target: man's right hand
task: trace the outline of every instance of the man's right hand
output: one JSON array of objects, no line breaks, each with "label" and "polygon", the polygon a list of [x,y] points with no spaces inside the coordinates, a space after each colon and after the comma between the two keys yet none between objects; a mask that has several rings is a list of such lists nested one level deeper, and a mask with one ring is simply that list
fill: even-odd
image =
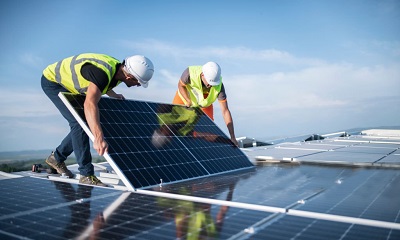
[{"label": "man's right hand", "polygon": [[104,156],[102,155],[108,151],[108,143],[103,139],[105,138],[97,138],[99,139],[95,139],[93,146],[94,148],[100,156]]}]

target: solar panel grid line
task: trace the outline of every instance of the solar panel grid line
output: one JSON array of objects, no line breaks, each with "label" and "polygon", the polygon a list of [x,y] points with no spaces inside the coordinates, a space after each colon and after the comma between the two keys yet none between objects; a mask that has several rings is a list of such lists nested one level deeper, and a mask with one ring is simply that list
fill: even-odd
[{"label": "solar panel grid line", "polygon": [[313,219],[326,220],[336,222],[338,222],[363,225],[376,227],[393,229],[400,230],[400,224],[391,222],[375,220],[360,218],[337,215],[333,214],[321,213],[299,210],[274,207],[255,204],[250,204],[238,202],[233,202],[224,200],[212,199],[191,196],[176,194],[143,190],[138,189],[137,193],[148,195],[157,196],[176,199],[198,202],[221,205],[232,207],[242,208],[250,210],[255,210],[268,212],[273,213],[284,213],[288,215]]},{"label": "solar panel grid line", "polygon": [[[322,236],[325,236],[322,228],[320,227],[317,228],[319,234],[315,235],[315,236],[320,238],[320,239],[324,237]],[[281,236],[279,230],[277,233],[276,231],[276,236]],[[332,227],[332,224],[338,224],[334,222],[331,222],[329,226]],[[353,229],[357,226],[353,225],[355,226],[351,228],[351,231],[353,231]],[[313,231],[315,234],[315,226],[313,230],[310,231]],[[383,236],[383,234],[379,234],[381,235],[375,235],[378,236]],[[316,220],[310,219],[310,221],[314,221]],[[304,233],[305,235],[303,236],[309,236],[305,233]],[[346,225],[346,230],[348,227],[348,225]],[[282,230],[287,231],[286,227],[285,229]],[[171,235],[165,235],[168,236],[173,236]],[[356,235],[356,237],[358,236],[360,235]],[[320,221],[317,222],[320,223]],[[377,229],[380,230],[382,229]],[[150,206],[149,204],[148,206]],[[310,234],[309,232],[308,234]],[[323,232],[320,232],[321,231]]]},{"label": "solar panel grid line", "polygon": [[[229,238],[230,239],[242,239],[246,236],[247,238],[249,234],[249,232],[257,232],[268,227],[277,221],[285,216],[285,214],[279,213],[273,213],[273,214],[257,222],[245,230],[249,230],[247,231],[243,231]],[[320,194],[325,190],[323,189],[320,190],[307,196],[300,200],[308,200]],[[300,201],[293,202],[295,203],[290,204],[285,207],[287,209],[291,209],[302,204]],[[262,205],[263,202],[258,203]]]},{"label": "solar panel grid line", "polygon": [[[113,164],[112,161],[109,161],[111,165],[116,165],[115,166],[115,167],[113,166],[113,169],[115,169],[117,173],[119,171],[116,169],[120,169],[116,166],[118,165]],[[127,185],[128,181],[128,180],[123,177],[122,178],[121,176],[122,180],[126,186],[130,186],[129,185],[129,184]],[[101,111],[104,112],[109,113],[109,114],[113,112],[113,108],[109,108],[111,109],[106,109],[110,111]],[[106,152],[105,157],[107,160],[108,153],[107,154]],[[81,123],[81,125],[86,126],[86,124],[85,123]],[[88,131],[90,132],[91,131],[87,129],[86,131],[85,129],[86,133]],[[107,117],[106,116],[104,120],[107,121]],[[125,142],[126,141],[122,141],[123,145]],[[121,115],[119,119],[123,118],[121,117]],[[129,188],[132,190],[133,190],[133,188]],[[81,106],[82,108],[83,110],[83,106]],[[135,176],[132,177],[136,178]],[[115,146],[117,145],[112,145]],[[109,129],[108,127],[107,129]],[[144,179],[143,177],[142,179]],[[115,111],[114,112],[115,114]],[[104,127],[103,128],[104,130]]]},{"label": "solar panel grid line", "polygon": [[356,146],[354,147],[361,148],[368,148],[374,150],[380,149],[384,150],[382,149],[395,150],[399,148],[388,146],[379,146],[371,145],[367,144],[369,145],[362,145]]},{"label": "solar panel grid line", "polygon": [[286,158],[282,159],[284,160],[294,159],[298,160],[300,158],[311,156],[319,156],[319,154],[327,152],[325,151],[319,151],[317,152],[313,152],[306,154],[300,154],[295,156],[295,157],[287,159],[288,158],[284,159]]},{"label": "solar panel grid line", "polygon": [[154,196],[163,197],[181,200],[212,204],[221,205],[232,207],[241,208],[252,210],[255,210],[269,212],[275,213],[274,212],[286,213],[286,209],[285,208],[266,206],[254,204],[250,204],[239,202],[234,202],[225,200],[213,199],[206,198],[179,194],[162,192],[152,191],[141,189],[137,189],[136,192],[140,194]]},{"label": "solar panel grid line", "polygon": [[[14,239],[19,239],[23,238],[19,235],[5,231],[4,232],[1,228],[0,230],[0,234],[3,234],[4,235],[4,239],[8,239],[6,238],[5,237],[5,236],[10,237]],[[25,236],[24,236],[23,240],[24,239],[28,240],[33,239]]]},{"label": "solar panel grid line", "polygon": [[[347,200],[354,196],[357,191],[362,188],[363,184],[367,183],[369,179],[371,179],[373,178],[373,174],[371,175],[366,176],[366,179],[360,179],[358,184],[354,187],[353,187],[351,191],[345,195],[341,197],[339,201],[338,201],[333,205],[326,211],[328,213],[342,204]],[[359,206],[360,204],[356,205]]]},{"label": "solar panel grid line", "polygon": [[374,220],[362,218],[351,217],[338,215],[321,213],[305,211],[292,209],[288,209],[287,213],[285,214],[289,215],[294,216],[304,217],[312,219],[326,220],[336,222],[340,222],[344,223],[355,224],[374,227],[386,228],[391,229],[400,230],[400,224],[398,223],[389,222],[385,221]]},{"label": "solar panel grid line", "polygon": [[[132,204],[130,204],[129,209],[126,209],[126,214],[122,213],[120,213],[119,212],[117,222],[114,218],[114,221],[109,227],[102,230],[103,232],[107,232],[108,231],[112,232],[112,238],[116,238],[120,239],[125,238],[127,237],[126,232],[134,233],[134,232],[129,225],[135,222],[136,221],[144,220],[144,219],[153,217],[153,216],[157,215],[157,212],[153,212],[152,207],[152,203],[148,202],[149,203],[143,203],[141,198],[139,197],[134,203],[140,205],[140,207],[135,207],[131,208]],[[129,213],[133,213],[131,212],[140,212],[141,216],[144,216],[138,219],[132,220],[132,219]],[[138,234],[139,233],[143,231],[139,229],[138,229],[136,233]],[[118,232],[112,230],[116,228],[118,228]],[[148,225],[143,225],[144,228]],[[138,226],[138,224],[135,225]]]},{"label": "solar panel grid line", "polygon": [[[167,124],[160,116],[157,116],[160,122],[161,122],[166,125],[166,127],[170,130],[173,135],[173,136],[178,137],[178,135],[172,130],[170,126],[168,126],[168,122]],[[184,148],[188,150],[193,149],[187,146],[178,138],[178,141],[182,143],[181,144],[185,147]],[[189,151],[192,156],[196,159],[197,162],[199,160],[194,156],[192,152]],[[196,149],[200,149],[204,148],[200,145],[201,146],[196,146]],[[198,124],[196,126],[200,128],[202,126]],[[154,113],[157,114],[157,113],[153,108]],[[198,108],[197,110],[194,110],[198,112]],[[183,137],[186,138],[186,136]],[[207,171],[206,168],[205,170]]]},{"label": "solar panel grid line", "polygon": [[[383,180],[385,182],[393,178],[393,174],[372,174],[371,178],[368,170],[366,171],[356,179],[349,179],[342,183],[335,191],[326,193],[320,201],[316,201],[320,204],[317,205],[310,203],[302,210],[309,210],[339,215],[344,215],[352,217],[360,217],[367,219],[379,220],[389,222],[395,222],[394,213],[390,209],[398,209],[399,203],[393,201],[390,197],[393,191],[394,183],[382,184],[378,184],[372,189],[370,188],[370,184],[375,182],[380,183],[379,180]],[[396,175],[396,181],[398,182],[400,176]],[[376,195],[380,198],[378,202],[376,199]],[[324,208],[321,203],[327,204]],[[341,186],[344,184],[349,186]],[[341,191],[337,190],[344,189]]]},{"label": "solar panel grid line", "polygon": [[334,139],[334,142],[346,143],[350,144],[347,146],[358,145],[365,143],[369,143],[369,141],[367,140],[359,140],[359,138],[347,139],[341,139],[337,138],[339,139]]},{"label": "solar panel grid line", "polygon": [[304,227],[303,228],[303,229],[296,233],[297,234],[293,237],[295,238],[304,237],[305,234],[304,233],[314,225],[316,224],[318,220],[315,219],[311,221]]},{"label": "solar panel grid line", "polygon": [[[26,215],[33,215],[36,213],[38,213],[49,210],[56,209],[72,205],[79,204],[79,203],[75,201],[71,201],[71,202],[60,203],[51,205],[44,207],[20,211],[18,213],[14,213],[1,216],[0,217],[0,221],[3,220],[7,219],[14,218]],[[92,197],[91,196],[90,200],[94,200],[116,196],[120,194],[120,192],[114,192],[112,193],[104,194],[100,196]],[[88,201],[90,199],[84,199],[84,201]]]},{"label": "solar panel grid line", "polygon": [[252,225],[249,226],[243,230],[229,237],[227,240],[243,239],[247,239],[256,232],[257,232],[261,229],[265,229],[281,217],[285,216],[284,214],[280,213],[274,213],[269,216],[265,218],[260,220]]},{"label": "solar panel grid line", "polygon": [[[200,162],[197,157],[193,155],[193,154],[187,146],[186,147],[184,143],[183,145],[183,143],[178,137],[178,141],[182,143],[181,144],[185,147],[183,148],[187,149],[189,153],[195,160],[196,161],[200,164],[201,168],[205,171],[208,176],[211,173],[201,164],[200,163]],[[168,127],[168,126],[167,124],[167,128],[169,128],[169,129],[176,138],[178,136],[174,133],[172,129]],[[159,118],[160,121],[163,121],[161,120],[163,119]]]},{"label": "solar panel grid line", "polygon": [[[229,225],[223,224],[224,231],[220,232],[222,234],[215,239],[227,239],[234,234],[242,231],[246,226],[244,226],[242,214],[246,214],[245,222],[251,222],[259,220],[259,213],[257,218],[252,218],[252,215],[248,215],[248,211],[242,209],[230,208],[231,210],[229,214],[225,215],[224,219],[220,220],[223,222],[231,220]],[[191,238],[194,232],[200,232],[205,230],[203,225],[201,228],[199,225],[199,228],[193,229],[189,232],[183,234],[185,235],[179,237],[182,239]],[[135,236],[141,239],[154,239],[154,232],[149,235],[146,233],[142,233]],[[214,215],[220,207],[218,206],[211,206],[211,212],[215,212]],[[196,213],[191,213],[195,215],[189,215],[185,217],[190,218],[196,217]],[[170,235],[162,235],[164,239],[166,236],[174,236],[169,234]],[[168,225],[174,225],[177,223],[173,223]],[[238,223],[239,220],[242,223]],[[174,207],[175,211],[177,209]],[[213,224],[212,222],[208,224]],[[187,207],[182,206],[185,208]],[[153,231],[148,231],[151,232]],[[193,238],[196,239],[198,238]]]},{"label": "solar panel grid line", "polygon": [[323,149],[313,148],[315,149],[311,148],[304,148],[298,147],[300,148],[291,147],[293,148],[285,147],[281,147],[278,149],[290,149],[299,150],[303,150],[318,151],[323,152],[327,151],[331,151],[330,149],[326,150],[327,149]]},{"label": "solar panel grid line", "polygon": [[316,221],[311,219],[308,222],[304,219],[298,219],[298,217],[288,217],[284,218],[271,226],[255,234],[253,237],[257,239],[397,239],[387,237],[390,230],[382,228],[373,228],[368,226],[356,225],[349,230],[349,224],[326,221],[317,221],[310,227],[306,231],[305,229],[311,221]]},{"label": "solar panel grid line", "polygon": [[[321,228],[321,222],[328,222],[325,220],[321,221],[313,219],[309,219],[306,224],[309,224],[307,223],[312,221],[312,222],[316,221],[309,230],[305,231],[302,231],[302,238],[306,238],[309,239],[309,238],[314,236],[315,238],[324,239],[324,237],[329,231],[329,234],[334,231],[341,234],[340,237],[344,233],[347,228],[349,231],[346,236],[350,234],[354,234],[354,229],[359,229],[361,225],[353,225],[353,227],[349,228],[349,224],[342,224],[346,226],[343,227],[344,230],[341,232],[337,231],[337,230],[338,229],[334,227],[339,223],[335,222],[329,221],[329,223],[322,223],[325,228]],[[273,229],[277,226],[271,226],[274,228],[267,228],[266,231],[274,232],[275,236],[273,237],[277,238],[282,237],[283,232],[294,233],[289,229],[294,229],[292,228],[286,227],[286,226],[283,228]],[[382,228],[376,229],[376,227],[375,226],[374,230],[371,230],[371,235],[365,239],[375,239],[371,236],[376,236],[376,239],[381,238],[386,235],[383,233],[381,233],[383,229],[388,231],[392,231],[391,230],[386,228]],[[361,232],[366,232],[362,230],[358,230],[354,236],[353,239],[360,238],[360,236]],[[264,235],[257,235],[258,233],[257,229],[256,229],[254,237],[256,239],[265,239],[265,238],[260,237]],[[163,236],[161,235],[156,235],[159,233],[151,233],[152,230],[156,230],[158,228],[154,228],[149,231],[149,236]],[[302,230],[303,226],[308,226],[299,224],[298,223],[299,229],[294,228],[296,229],[292,230],[298,232]],[[144,207],[146,211],[151,205],[147,204],[146,206],[146,204],[142,207]],[[112,226],[108,227],[110,228],[104,229],[104,231],[108,231],[108,230],[112,231]],[[128,226],[127,226],[123,228],[124,231],[129,232]],[[301,220],[297,222],[305,222],[304,218],[302,217],[299,219]],[[332,236],[334,236],[335,235],[327,235],[332,239],[338,239]],[[26,223],[25,227],[29,227],[28,223],[30,219],[25,222]],[[170,232],[172,234],[164,235],[167,236],[173,236],[174,232]],[[132,238],[139,236],[143,236],[141,235],[131,235]],[[117,235],[122,238],[127,237],[127,235],[123,236],[121,235]],[[359,180],[362,180],[365,176],[370,174],[364,174],[364,176]],[[377,188],[379,189],[380,187],[385,185],[379,185]],[[157,223],[157,221],[152,221],[153,223]],[[140,203],[136,203],[136,200],[135,203],[136,204],[140,205]],[[229,231],[230,233],[234,233],[233,231]],[[374,178],[378,177],[379,176],[374,176]],[[114,227],[119,228],[117,225]],[[120,233],[123,231],[117,231]],[[371,194],[374,195],[373,191]],[[398,208],[393,208],[396,209],[400,209]],[[241,229],[242,228],[237,228],[237,229]],[[133,195],[137,195],[139,194],[135,194]],[[240,225],[240,227],[244,226]],[[367,229],[369,228],[363,227]],[[381,234],[377,234],[377,232],[379,233]],[[226,238],[222,238],[220,239],[224,239]],[[393,238],[391,239],[395,239],[397,238]],[[334,203],[335,201],[331,202]],[[151,212],[148,213],[151,214]],[[50,235],[45,235],[48,236]]]},{"label": "solar panel grid line", "polygon": [[[219,128],[217,125],[213,124],[211,124],[212,122],[212,120],[207,117],[200,109],[196,108],[195,111],[196,111],[198,115],[204,116],[204,118],[200,118],[199,122],[204,121],[208,121],[210,122],[200,123],[196,123],[196,130],[201,132],[202,130],[204,131],[212,129],[215,129],[221,133],[221,134],[226,136]],[[191,150],[195,149],[199,149],[203,151],[197,151],[202,154],[204,155],[202,156],[206,156],[208,152],[209,146],[208,147],[204,141],[203,144],[203,145],[200,143],[193,147],[186,147]],[[221,149],[224,147],[220,146],[214,146],[212,147],[216,149],[221,148]]]},{"label": "solar panel grid line", "polygon": [[345,142],[352,142],[362,144],[368,143],[375,144],[398,144],[396,145],[400,144],[398,141],[378,141],[374,140],[376,141],[364,140],[347,140],[339,139],[334,141]]},{"label": "solar panel grid line", "polygon": [[[104,210],[102,214],[104,218],[105,221],[107,221],[108,217],[128,198],[131,193],[129,192],[124,192]],[[79,240],[87,239],[90,235],[90,234],[93,230],[94,227],[93,224],[91,224],[87,226],[86,230],[85,230],[76,238]]]},{"label": "solar panel grid line", "polygon": [[[83,104],[79,102],[74,98],[70,101],[65,97],[69,94],[64,95],[61,91],[58,95],[69,110],[71,112],[82,128],[92,141],[94,141],[94,136],[87,125],[81,117],[82,116],[84,116],[83,105]],[[107,152],[103,155],[103,156],[119,176],[121,180],[128,189],[133,191],[134,189],[129,182],[129,180],[123,175],[121,170],[118,165],[116,165]],[[80,114],[77,112],[80,111]]]},{"label": "solar panel grid line", "polygon": [[[170,177],[178,176],[175,178],[179,180],[182,179],[186,177],[191,177],[186,175],[186,174],[193,173],[199,173],[199,170],[193,167],[196,167],[194,166],[190,166],[193,168],[189,169],[187,165],[178,163],[174,164],[170,164],[171,167],[175,167],[180,165],[180,170],[182,171],[174,171],[174,169],[172,168],[165,168],[168,172],[172,173],[173,172],[178,173]],[[152,182],[154,183],[149,185],[150,187],[154,185],[158,184],[158,182]],[[150,169],[148,168],[146,168],[146,169]],[[145,157],[144,159],[146,159]],[[150,168],[151,169],[151,166]]]},{"label": "solar panel grid line", "polygon": [[380,158],[372,162],[373,167],[374,165],[378,165],[378,166],[381,164],[377,164],[378,162],[386,158],[388,155],[384,155],[386,156],[383,156]]},{"label": "solar panel grid line", "polygon": [[[91,132],[89,128],[86,124],[84,120],[79,116],[83,114],[78,114],[78,113],[75,109],[71,104],[72,102],[70,103],[61,92],[58,95],[69,110],[74,116],[75,118],[79,123],[91,140],[94,141],[94,136]],[[75,101],[76,106],[78,106],[78,108],[82,113],[83,111],[83,105]]]},{"label": "solar panel grid line", "polygon": [[[369,218],[368,217],[369,213],[375,204],[383,205],[378,202],[383,200],[380,200],[385,198],[380,197],[385,194],[385,195],[389,194],[389,189],[392,189],[392,185],[396,185],[395,184],[396,177],[388,177],[384,176],[387,178],[386,184],[380,186],[382,187],[378,188],[377,187],[377,191],[371,191],[370,189],[371,196],[369,201],[367,202],[368,204],[364,209],[359,215],[359,217]],[[382,178],[382,176],[378,176],[372,175],[371,179],[372,178],[375,179]],[[399,178],[400,174],[397,174],[396,178]],[[390,204],[390,202],[386,202],[386,204]],[[376,180],[371,180],[374,181]]]},{"label": "solar panel grid line", "polygon": [[[314,219],[307,223],[306,224],[299,232],[295,234],[295,238],[301,238],[310,239],[317,238],[316,236],[320,237],[322,239],[344,239],[347,235],[348,228],[348,224],[339,227],[339,232],[336,228],[334,234],[332,234],[332,229],[326,224],[319,220]],[[337,225],[339,224],[334,224]]]},{"label": "solar panel grid line", "polygon": [[396,216],[394,220],[394,222],[400,222],[400,210],[398,210],[396,214]]},{"label": "solar panel grid line", "polygon": [[[181,181],[188,178],[194,178],[216,174],[226,171],[233,171],[239,168],[250,168],[254,167],[241,150],[237,148],[230,152],[226,150],[226,146],[216,144],[211,145],[205,141],[195,140],[186,136],[177,135],[163,120],[157,112],[158,108],[171,108],[171,105],[127,100],[118,100],[106,98],[101,98],[99,104],[101,117],[99,122],[104,130],[105,139],[109,144],[109,150],[104,157],[121,177],[122,182],[126,185],[133,184],[129,189],[134,190],[138,188],[157,186],[161,181],[166,182]],[[167,126],[175,142],[169,144],[170,149],[158,148],[151,147],[153,131],[158,128],[159,124]],[[199,109],[194,109],[200,117],[200,125],[193,126],[197,130],[209,127],[208,131],[212,131],[219,136],[226,136],[210,119],[205,117],[204,113]],[[73,116],[83,118],[79,122],[89,131],[84,121],[83,102],[85,97],[81,96],[68,95],[76,112]],[[226,158],[212,158],[219,155],[226,155]],[[186,115],[173,115],[184,119]],[[193,148],[192,144],[198,144]],[[214,153],[219,151],[218,155]],[[182,106],[175,106],[181,108]]]}]

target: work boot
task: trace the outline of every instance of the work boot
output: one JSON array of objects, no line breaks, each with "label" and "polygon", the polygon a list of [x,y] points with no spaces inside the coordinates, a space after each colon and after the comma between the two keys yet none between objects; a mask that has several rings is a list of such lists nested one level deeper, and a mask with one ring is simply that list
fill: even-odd
[{"label": "work boot", "polygon": [[54,152],[51,153],[51,154],[45,161],[50,167],[51,168],[55,169],[57,172],[58,173],[62,175],[65,174],[67,177],[72,178],[73,178],[74,175],[73,174],[66,166],[64,162],[61,163],[56,160],[54,156]]},{"label": "work boot", "polygon": [[79,183],[84,184],[99,186],[107,187],[107,185],[103,183],[94,175],[84,176],[82,175],[80,178]]}]

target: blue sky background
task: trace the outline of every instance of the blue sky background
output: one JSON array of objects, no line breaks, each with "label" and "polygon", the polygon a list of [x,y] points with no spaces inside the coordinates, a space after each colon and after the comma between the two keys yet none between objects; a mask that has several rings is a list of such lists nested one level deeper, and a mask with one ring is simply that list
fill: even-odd
[{"label": "blue sky background", "polygon": [[[154,63],[156,70],[148,88],[127,88],[122,83],[116,90],[128,98],[170,103],[174,96],[181,73],[188,65],[201,65],[208,61],[215,61],[220,64],[229,104],[234,120],[236,135],[267,139],[316,133],[320,134],[357,127],[400,126],[400,0],[345,0],[329,1],[325,0],[239,1],[190,1],[78,0],[63,1],[57,0],[5,0],[0,2],[1,59],[0,88],[0,151],[43,149],[54,149],[68,131],[68,125],[42,91],[40,81],[42,70],[49,64],[78,53],[93,52],[109,54],[121,60],[130,55],[141,54],[148,56]],[[220,111],[219,104],[215,103],[215,122],[227,133]]]}]

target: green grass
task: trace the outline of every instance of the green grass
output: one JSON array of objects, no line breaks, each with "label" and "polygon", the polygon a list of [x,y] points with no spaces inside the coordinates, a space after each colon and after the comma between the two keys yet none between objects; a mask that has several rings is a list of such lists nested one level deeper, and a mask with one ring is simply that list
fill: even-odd
[{"label": "green grass", "polygon": [[[5,163],[0,164],[0,171],[6,172],[9,173],[23,171],[31,171],[32,169],[32,165],[35,164],[42,164],[43,168],[48,168],[48,165],[46,164],[44,159],[39,159],[35,160],[17,161]],[[95,163],[105,162],[106,160],[102,157],[93,157],[92,162]],[[72,159],[67,159],[65,162],[66,165],[76,164],[76,159],[74,158],[70,158]]]}]

